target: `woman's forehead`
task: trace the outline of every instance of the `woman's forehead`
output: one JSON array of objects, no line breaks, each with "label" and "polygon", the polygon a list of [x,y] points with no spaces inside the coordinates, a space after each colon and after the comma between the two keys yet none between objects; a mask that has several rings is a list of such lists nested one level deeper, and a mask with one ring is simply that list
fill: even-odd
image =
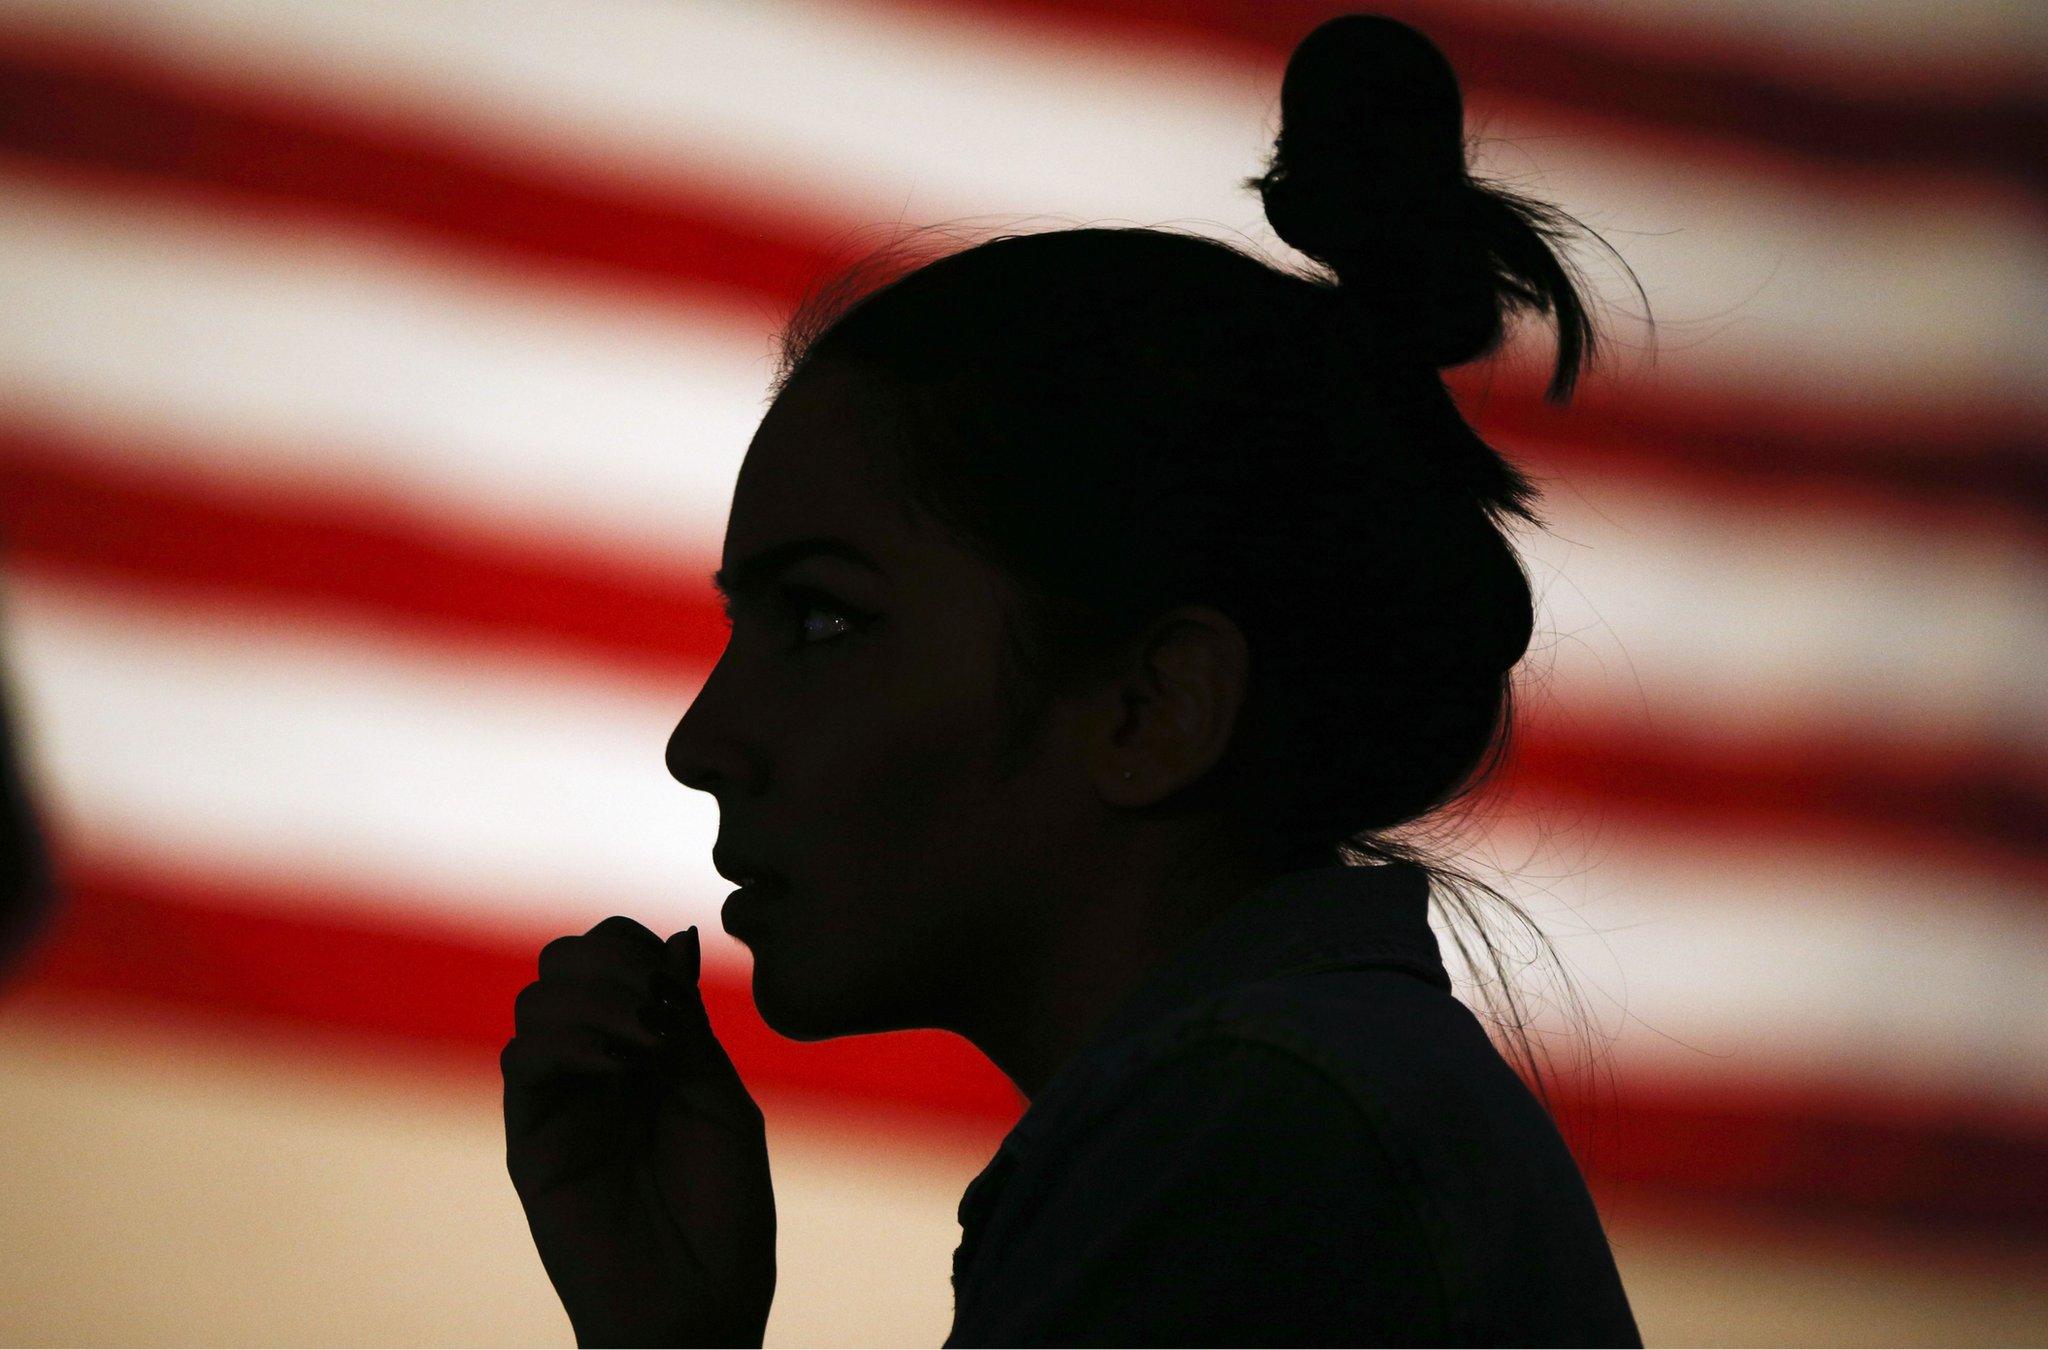
[{"label": "woman's forehead", "polygon": [[860,529],[877,538],[915,538],[931,533],[927,523],[899,488],[910,433],[908,410],[900,394],[879,377],[835,362],[806,365],[784,386],[761,423],[740,467],[728,533],[740,528],[750,535],[768,531]]}]

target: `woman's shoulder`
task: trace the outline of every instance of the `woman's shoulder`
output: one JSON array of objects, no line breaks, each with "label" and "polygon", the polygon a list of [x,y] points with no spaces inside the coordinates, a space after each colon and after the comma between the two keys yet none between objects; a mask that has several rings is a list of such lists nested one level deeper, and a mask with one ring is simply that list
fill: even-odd
[{"label": "woman's shoulder", "polygon": [[[1322,1291],[1349,1286],[1341,1272],[1301,1264],[1304,1253],[1328,1252],[1345,1271],[1400,1269],[1399,1287],[1420,1301],[1403,1316],[1440,1331],[1422,1343],[1481,1343],[1525,1324],[1566,1338],[1525,1343],[1639,1344],[1604,1233],[1573,1159],[1550,1120],[1462,1004],[1425,980],[1380,967],[1288,975],[1238,987],[1160,1020],[1105,1050],[1022,1157],[990,1232],[1004,1289],[1042,1288],[1058,1252],[1097,1251],[1118,1232],[1119,1263],[1173,1260],[1170,1306],[1194,1306],[1195,1272],[1247,1268],[1248,1249],[1293,1252],[1286,1269],[1259,1269],[1259,1288]],[[1391,1295],[1375,1285],[1375,1307]]]},{"label": "woman's shoulder", "polygon": [[1492,1105],[1527,1092],[1468,1007],[1451,993],[1401,967],[1377,964],[1293,972],[1233,987],[1155,1028],[1143,1048],[1134,1047],[1127,1066],[1133,1072],[1191,1042],[1218,1041],[1261,1044],[1314,1067],[1345,1089],[1376,1122],[1390,1124],[1409,1101],[1426,1101],[1435,1109]]},{"label": "woman's shoulder", "polygon": [[1581,1168],[1549,1111],[1496,1047],[1476,1015],[1451,993],[1396,969],[1381,966],[1294,973],[1231,990],[1176,1034],[1193,1042],[1222,1038],[1272,1047],[1313,1068],[1340,1087],[1357,1109],[1378,1163],[1411,1207],[1438,1256],[1452,1309],[1478,1326],[1495,1317],[1533,1327],[1555,1325],[1560,1336],[1590,1335],[1592,1344],[1640,1344],[1608,1240]]},{"label": "woman's shoulder", "polygon": [[1439,1233],[1525,1226],[1532,1208],[1582,1228],[1593,1212],[1582,1174],[1549,1113],[1497,1049],[1472,1011],[1437,985],[1396,966],[1355,964],[1328,969],[1307,969],[1233,985],[1094,1049],[1016,1141],[1033,1162],[1054,1171],[1084,1148],[1116,1149],[1134,1140],[1169,1137],[1198,1118],[1229,1125],[1250,1147],[1315,1152],[1307,1143],[1369,1155],[1391,1183],[1414,1200]]},{"label": "woman's shoulder", "polygon": [[1345,1093],[1399,1164],[1422,1171],[1480,1167],[1493,1173],[1497,1186],[1521,1174],[1528,1185],[1582,1184],[1575,1162],[1548,1113],[1462,1000],[1399,968],[1370,966],[1297,972],[1237,987],[1208,1003],[1163,1036],[1154,1053],[1166,1053],[1175,1043],[1219,1039],[1264,1045],[1313,1067]]},{"label": "woman's shoulder", "polygon": [[1376,1149],[1355,1103],[1327,1075],[1285,1049],[1224,1033],[1188,1035],[1127,1063],[1124,1072],[1093,1085],[1088,1106],[1002,1183],[982,1231],[963,1220],[963,1259],[956,1262],[956,1344],[1443,1344],[1449,1336],[1446,1301],[1432,1237],[1419,1226],[1410,1194]]},{"label": "woman's shoulder", "polygon": [[1195,1074],[1237,1076],[1242,1088],[1339,1100],[1375,1129],[1400,1123],[1407,1099],[1461,1100],[1491,1089],[1496,1095],[1520,1086],[1468,1008],[1437,986],[1398,967],[1375,964],[1296,972],[1236,984],[1161,1016],[1114,1041],[1093,1047],[1037,1121],[1033,1134],[1081,1131],[1159,1087]]}]

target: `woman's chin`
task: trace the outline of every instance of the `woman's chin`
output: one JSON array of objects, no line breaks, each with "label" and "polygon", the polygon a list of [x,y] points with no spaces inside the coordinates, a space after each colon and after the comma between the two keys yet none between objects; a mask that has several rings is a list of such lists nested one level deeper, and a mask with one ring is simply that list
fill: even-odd
[{"label": "woman's chin", "polygon": [[847,1034],[844,1020],[830,1004],[831,1000],[819,998],[821,991],[814,982],[800,982],[793,988],[778,978],[772,958],[765,960],[757,950],[752,979],[752,992],[757,1011],[765,1025],[784,1038],[801,1042],[815,1042]]},{"label": "woman's chin", "polygon": [[756,955],[751,987],[757,1011],[764,1024],[778,1035],[797,1042],[817,1042],[841,1037],[913,1029],[927,1024],[904,1009],[880,1005],[868,989],[841,986],[831,980],[779,966],[772,951]]}]

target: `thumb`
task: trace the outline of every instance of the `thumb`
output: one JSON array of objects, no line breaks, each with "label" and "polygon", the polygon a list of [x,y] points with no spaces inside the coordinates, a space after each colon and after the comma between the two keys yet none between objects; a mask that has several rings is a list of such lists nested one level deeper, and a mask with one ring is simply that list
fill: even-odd
[{"label": "thumb", "polygon": [[663,1062],[671,1087],[664,1108],[699,1113],[728,1124],[751,1125],[759,1122],[759,1112],[735,1065],[712,1029],[701,996],[701,946],[695,925],[670,936],[664,943],[658,970],[667,976],[671,988],[679,990],[686,1020],[666,1049]]}]

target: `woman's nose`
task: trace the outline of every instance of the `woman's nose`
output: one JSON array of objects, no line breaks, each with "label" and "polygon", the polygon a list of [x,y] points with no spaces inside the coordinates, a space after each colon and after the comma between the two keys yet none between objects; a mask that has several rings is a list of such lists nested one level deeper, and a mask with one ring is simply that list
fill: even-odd
[{"label": "woman's nose", "polygon": [[710,783],[716,776],[698,755],[693,754],[685,734],[687,715],[673,729],[665,747],[665,763],[670,776],[684,786],[703,791],[710,791]]}]

